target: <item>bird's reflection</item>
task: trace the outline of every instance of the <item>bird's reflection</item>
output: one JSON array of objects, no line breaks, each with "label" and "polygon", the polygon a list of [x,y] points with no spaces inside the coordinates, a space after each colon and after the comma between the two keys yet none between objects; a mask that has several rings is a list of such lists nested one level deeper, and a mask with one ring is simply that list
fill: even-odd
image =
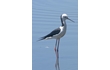
[{"label": "bird's reflection", "polygon": [[56,56],[56,61],[55,66],[56,70],[60,70],[59,61],[59,45],[60,39],[58,39],[57,41],[56,39],[55,50],[54,48]]},{"label": "bird's reflection", "polygon": [[[56,61],[55,66],[56,70],[60,70],[59,62],[59,58],[60,57],[56,58]],[[57,52],[56,54],[58,55]]]}]

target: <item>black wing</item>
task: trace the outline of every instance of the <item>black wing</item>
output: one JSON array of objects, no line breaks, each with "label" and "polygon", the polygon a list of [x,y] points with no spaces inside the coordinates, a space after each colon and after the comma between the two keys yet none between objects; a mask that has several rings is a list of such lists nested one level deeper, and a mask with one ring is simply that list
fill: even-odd
[{"label": "black wing", "polygon": [[54,35],[58,34],[60,32],[60,28],[58,28],[52,31],[52,32],[45,36],[40,38],[40,40],[42,40],[48,37],[52,37]]}]

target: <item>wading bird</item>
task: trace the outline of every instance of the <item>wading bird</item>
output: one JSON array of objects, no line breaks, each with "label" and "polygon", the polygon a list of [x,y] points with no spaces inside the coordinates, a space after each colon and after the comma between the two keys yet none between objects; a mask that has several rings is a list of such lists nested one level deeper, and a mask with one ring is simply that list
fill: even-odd
[{"label": "wading bird", "polygon": [[[55,39],[56,39],[55,48],[54,48],[56,55],[57,58],[55,66],[58,65],[58,70],[59,68],[59,59],[58,61],[59,55],[59,46],[60,38],[64,36],[66,32],[67,25],[66,24],[66,19],[70,20],[70,21],[74,22],[74,21],[68,18],[67,14],[62,14],[60,17],[62,25],[58,28],[55,29],[51,32],[45,36],[40,38],[39,42],[41,40]],[[56,68],[56,70],[57,70],[57,69]]]}]

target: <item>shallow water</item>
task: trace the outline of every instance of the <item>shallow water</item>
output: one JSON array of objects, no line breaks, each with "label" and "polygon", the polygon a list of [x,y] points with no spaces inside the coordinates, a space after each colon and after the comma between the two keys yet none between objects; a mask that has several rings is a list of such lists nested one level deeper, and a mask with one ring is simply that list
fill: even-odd
[{"label": "shallow water", "polygon": [[56,58],[54,50],[55,40],[56,39],[46,40],[45,40],[37,42],[37,41],[40,37],[44,36],[49,33],[54,29],[60,26],[61,25],[60,16],[63,12],[64,13],[68,14],[68,17],[76,22],[74,23],[68,20],[66,21],[67,25],[67,30],[66,34],[63,38],[62,37],[60,41],[59,54],[59,58],[60,70],[78,70],[78,8],[77,4],[78,4],[77,0],[55,0],[46,0],[48,1],[40,0],[33,0],[32,7],[32,69],[35,70],[55,70],[55,64]]}]

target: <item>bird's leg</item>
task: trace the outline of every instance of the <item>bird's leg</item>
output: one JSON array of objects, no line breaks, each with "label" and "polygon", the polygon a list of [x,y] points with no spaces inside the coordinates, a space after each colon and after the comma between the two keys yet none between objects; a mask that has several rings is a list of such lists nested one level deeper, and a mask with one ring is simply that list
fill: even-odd
[{"label": "bird's leg", "polygon": [[57,44],[58,40],[56,39],[55,47],[54,50],[57,58]]},{"label": "bird's leg", "polygon": [[58,53],[57,58],[59,58],[59,47],[60,39],[58,40],[57,51],[57,55]]},{"label": "bird's leg", "polygon": [[57,60],[58,70],[60,70],[59,63],[59,47],[60,39],[58,39],[57,51],[56,55],[57,53]]},{"label": "bird's leg", "polygon": [[55,48],[54,48],[56,56],[56,61],[55,66],[56,70],[57,70],[57,44],[58,40],[56,38]]},{"label": "bird's leg", "polygon": [[55,54],[56,52],[57,44],[57,40],[56,38],[55,49],[54,47]]}]

